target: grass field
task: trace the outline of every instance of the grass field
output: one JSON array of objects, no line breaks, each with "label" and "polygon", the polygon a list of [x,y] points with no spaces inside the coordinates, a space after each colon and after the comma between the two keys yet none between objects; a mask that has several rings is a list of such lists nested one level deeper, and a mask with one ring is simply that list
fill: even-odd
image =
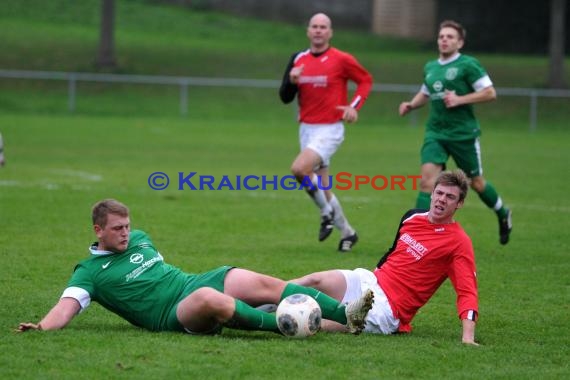
[{"label": "grass field", "polygon": [[[336,192],[362,239],[351,254],[337,254],[338,233],[322,244],[317,242],[318,212],[303,192],[279,190],[204,191],[178,190],[172,185],[164,191],[152,191],[147,182],[150,173],[161,171],[176,179],[178,172],[212,175],[286,175],[297,150],[297,132],[293,108],[279,104],[274,90],[200,88],[190,93],[188,118],[178,117],[177,89],[137,86],[82,86],[75,115],[66,114],[66,89],[64,84],[0,81],[0,129],[6,141],[7,166],[0,170],[0,255],[3,261],[0,280],[2,338],[0,342],[0,375],[3,379],[120,378],[328,378],[333,379],[426,378],[560,379],[568,376],[570,291],[567,231],[570,227],[568,192],[569,135],[566,126],[568,104],[545,100],[538,131],[529,134],[526,101],[506,98],[477,108],[482,122],[485,173],[514,211],[514,230],[510,245],[499,246],[495,217],[472,193],[457,218],[472,237],[477,257],[481,317],[477,332],[480,348],[460,345],[460,324],[455,313],[453,288],[447,282],[414,320],[414,331],[409,336],[353,336],[321,333],[306,340],[289,340],[274,334],[225,330],[220,337],[200,337],[142,331],[93,304],[67,328],[57,332],[17,334],[12,331],[20,321],[38,321],[58,299],[76,263],[86,257],[93,237],[89,213],[91,205],[100,198],[114,197],[130,205],[133,227],[148,231],[166,261],[194,273],[229,263],[284,278],[331,268],[372,267],[391,243],[400,215],[415,204],[416,191],[376,191],[370,188]],[[291,51],[304,42],[293,27],[276,28],[210,14],[188,13],[195,27],[184,26],[173,9],[120,1],[120,15],[129,14],[133,21],[119,27],[118,34],[126,38],[124,57],[136,57],[125,70],[130,73],[186,75],[216,75],[210,63],[233,55],[244,39],[244,30],[255,30],[260,54],[229,69],[219,63],[220,76],[278,77]],[[88,12],[57,12],[63,1],[28,2],[44,8],[44,12],[27,13],[13,0],[0,18],[7,45],[18,53],[0,55],[1,67],[56,70],[89,69],[88,41],[96,42],[97,22]],[[418,172],[418,153],[423,129],[395,115],[398,94],[371,95],[358,124],[347,127],[347,139],[333,162],[332,170],[369,175],[412,175]],[[535,57],[505,57],[501,82],[530,84],[544,72],[545,60]],[[411,43],[390,54],[393,61],[409,62],[408,79],[429,55]],[[382,79],[382,63],[391,60],[368,52],[364,57]],[[58,61],[47,53],[62,36],[69,40]],[[235,25],[234,34],[224,28],[200,29],[200,20]],[[281,46],[270,45],[269,30],[286,42]],[[160,20],[175,31],[159,38]],[[198,58],[187,50],[177,57],[176,50],[194,48],[203,45]],[[366,42],[354,37],[356,50],[367,51]],[[84,1],[82,6],[96,8],[99,1]],[[199,29],[211,38],[201,42],[198,34]],[[486,58],[499,68],[500,57]],[[421,125],[426,114],[424,109],[416,117]],[[204,71],[194,72],[193,58]],[[186,31],[189,39],[172,37]],[[349,33],[341,43],[352,44]],[[162,18],[149,22],[158,11]]]},{"label": "grass field", "polygon": [[[242,118],[229,124],[204,118],[190,119],[3,115],[0,119],[8,143],[8,164],[0,173],[0,249],[3,259],[0,318],[5,329],[0,367],[6,378],[40,378],[122,376],[133,378],[209,373],[213,378],[282,378],[317,373],[337,379],[356,374],[364,378],[391,377],[435,377],[558,378],[568,371],[568,271],[566,230],[569,226],[564,171],[568,156],[565,132],[488,132],[484,141],[488,174],[515,212],[513,240],[506,248],[498,245],[495,217],[472,196],[458,218],[472,236],[477,254],[481,316],[477,334],[483,346],[477,349],[460,346],[460,325],[455,316],[452,290],[447,284],[415,319],[415,332],[405,337],[318,335],[306,341],[291,341],[269,334],[226,331],[221,337],[202,338],[143,332],[94,305],[62,332],[18,335],[11,332],[19,321],[40,319],[59,296],[75,263],[87,255],[87,246],[93,238],[89,221],[89,206],[102,197],[116,197],[131,206],[133,226],[149,231],[167,261],[193,272],[228,263],[287,278],[312,271],[340,267],[371,267],[390,243],[400,214],[414,203],[415,191],[343,191],[338,194],[363,239],[351,254],[341,255],[335,252],[337,235],[323,243],[316,242],[317,212],[304,194],[294,191],[180,191],[173,187],[160,192],[149,189],[147,178],[153,171],[163,171],[175,178],[177,172],[223,175],[284,175],[295,152],[295,126],[285,118],[273,124]],[[404,126],[371,126],[364,123],[350,128],[347,141],[337,157],[334,168],[360,174],[414,174],[421,130]]]}]

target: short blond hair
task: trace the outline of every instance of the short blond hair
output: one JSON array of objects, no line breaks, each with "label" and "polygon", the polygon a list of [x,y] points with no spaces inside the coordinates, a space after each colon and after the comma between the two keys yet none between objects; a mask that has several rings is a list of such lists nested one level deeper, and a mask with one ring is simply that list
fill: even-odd
[{"label": "short blond hair", "polygon": [[465,173],[461,169],[457,169],[452,171],[445,171],[441,173],[436,180],[434,187],[434,190],[439,184],[447,186],[455,186],[459,188],[460,192],[459,197],[459,201],[462,201],[466,198],[469,187],[469,180]]},{"label": "short blond hair", "polygon": [[446,20],[442,22],[441,22],[439,26],[439,31],[445,27],[449,27],[455,29],[458,33],[460,41],[461,40],[465,40],[466,36],[466,29],[459,23],[455,21],[451,20]]},{"label": "short blond hair", "polygon": [[98,202],[92,207],[92,219],[93,225],[98,225],[102,228],[104,228],[107,222],[107,216],[110,214],[117,215],[123,217],[129,217],[129,209],[125,205],[118,201],[114,199],[106,199]]}]

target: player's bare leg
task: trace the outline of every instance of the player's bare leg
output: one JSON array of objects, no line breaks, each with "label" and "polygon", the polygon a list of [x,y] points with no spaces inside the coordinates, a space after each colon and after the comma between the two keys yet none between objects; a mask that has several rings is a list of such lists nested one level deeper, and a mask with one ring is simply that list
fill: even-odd
[{"label": "player's bare leg", "polygon": [[224,293],[238,299],[242,300],[250,305],[257,306],[263,304],[279,304],[281,296],[288,282],[277,278],[240,268],[234,268],[227,273],[224,282]]},{"label": "player's bare leg", "polygon": [[339,301],[342,301],[347,288],[346,280],[341,271],[335,270],[328,271],[325,271],[313,273],[307,275],[290,281],[303,286],[315,288]]}]

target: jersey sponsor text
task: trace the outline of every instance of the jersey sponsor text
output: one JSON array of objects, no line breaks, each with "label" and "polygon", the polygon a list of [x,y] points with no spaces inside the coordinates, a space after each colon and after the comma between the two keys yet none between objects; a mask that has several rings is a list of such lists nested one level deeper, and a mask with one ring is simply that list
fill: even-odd
[{"label": "jersey sponsor text", "polygon": [[400,240],[408,245],[406,252],[412,255],[416,260],[419,260],[427,253],[428,249],[419,242],[417,241],[407,233],[404,233],[400,238]]}]

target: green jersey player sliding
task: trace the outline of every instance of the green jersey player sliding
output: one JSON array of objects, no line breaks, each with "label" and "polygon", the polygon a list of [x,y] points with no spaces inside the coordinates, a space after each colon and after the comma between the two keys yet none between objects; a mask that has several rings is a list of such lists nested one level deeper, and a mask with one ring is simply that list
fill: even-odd
[{"label": "green jersey player sliding", "polygon": [[373,295],[371,291],[356,301],[345,306],[334,299],[314,289],[292,284],[270,276],[235,267],[225,266],[200,274],[190,274],[166,263],[147,234],[138,230],[131,231],[128,207],[115,200],[109,199],[96,203],[92,210],[93,225],[97,240],[90,248],[90,257],[78,263],[58,303],[37,323],[21,323],[17,331],[62,329],[93,301],[137,326],[153,331],[177,331],[195,334],[211,334],[219,332],[222,327],[279,332],[275,315],[254,308],[262,304],[278,303],[287,296],[297,293],[309,295],[317,301],[322,309],[323,317],[346,325],[350,332],[357,334],[363,330],[365,318],[372,305]]}]

